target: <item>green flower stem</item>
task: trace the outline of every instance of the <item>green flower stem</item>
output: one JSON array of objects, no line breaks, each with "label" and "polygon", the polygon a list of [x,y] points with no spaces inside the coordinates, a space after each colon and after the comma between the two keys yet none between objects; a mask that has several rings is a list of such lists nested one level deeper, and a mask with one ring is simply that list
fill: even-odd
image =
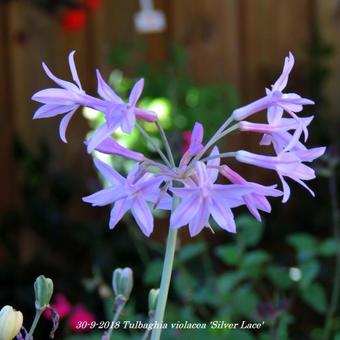
[{"label": "green flower stem", "polygon": [[224,131],[217,136],[211,139],[211,143],[215,143],[222,138],[232,132],[239,129],[239,124],[234,124],[234,125]]},{"label": "green flower stem", "polygon": [[31,338],[32,337],[36,327],[38,323],[44,309],[36,309],[36,311],[34,319],[28,334]]},{"label": "green flower stem", "polygon": [[174,168],[175,164],[172,152],[167,138],[165,132],[158,119],[157,119],[155,123],[160,133],[161,138],[164,144],[168,158],[170,161],[170,163]]},{"label": "green flower stem", "polygon": [[[164,317],[165,310],[168,294],[170,283],[173,265],[175,251],[176,245],[177,233],[177,229],[169,228],[168,237],[167,241],[164,261],[162,274],[160,288],[157,305],[154,321],[155,323],[162,324]],[[161,333],[162,329],[161,328],[156,328],[152,330],[151,340],[159,340]],[[178,198],[174,197],[173,204],[173,208],[174,210],[178,203]]]},{"label": "green flower stem", "polygon": [[222,153],[214,155],[209,156],[201,159],[201,161],[207,161],[212,159],[221,158],[228,158],[235,157],[236,153],[234,152],[228,152],[226,153]]},{"label": "green flower stem", "polygon": [[[233,118],[231,115],[222,125],[210,139],[200,152],[194,157],[190,164],[195,164],[196,161],[200,159],[209,148],[218,140],[220,136],[228,126],[232,123],[233,119]],[[228,129],[226,133],[226,134],[229,133]],[[224,133],[223,137],[225,135]]]},{"label": "green flower stem", "polygon": [[[117,307],[113,318],[111,324],[111,326],[113,326],[118,320],[118,319],[122,312],[124,308],[127,301],[125,300],[121,300],[121,301]],[[112,333],[114,328],[112,327],[110,327],[106,334],[105,335],[105,340],[111,340],[112,336]]]},{"label": "green flower stem", "polygon": [[160,156],[165,163],[166,164],[170,167],[171,165],[169,161],[165,155],[154,141],[150,135],[137,123],[135,125],[138,130],[143,136],[152,146],[154,149]]}]

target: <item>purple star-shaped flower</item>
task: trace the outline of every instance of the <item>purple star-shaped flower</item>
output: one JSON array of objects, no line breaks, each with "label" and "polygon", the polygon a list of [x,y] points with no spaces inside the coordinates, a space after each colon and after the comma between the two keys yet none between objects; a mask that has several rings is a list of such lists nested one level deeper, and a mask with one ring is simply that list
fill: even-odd
[{"label": "purple star-shaped flower", "polygon": [[304,141],[306,142],[308,135],[308,131],[307,127],[313,119],[313,115],[312,117],[300,118],[297,120],[293,118],[281,118],[271,123],[267,124],[254,123],[246,121],[242,121],[239,123],[241,131],[247,131],[259,133],[263,133],[264,135],[260,143],[262,145],[268,145],[272,143],[275,144],[277,139],[282,140],[282,135],[286,135],[287,131],[294,130],[296,131],[291,135],[289,134],[290,138],[289,138],[281,151],[288,151],[294,147],[298,142],[303,132],[304,135]]},{"label": "purple star-shaped flower", "polygon": [[253,188],[253,191],[242,196],[244,203],[247,207],[253,216],[259,221],[261,221],[261,217],[259,211],[260,210],[268,213],[271,212],[271,206],[266,196],[270,196],[275,197],[282,196],[282,192],[276,189],[276,185],[270,186],[266,186],[251,182],[249,182],[246,180],[236,172],[226,165],[222,165],[220,168],[220,173],[234,184],[242,184],[254,187]]},{"label": "purple star-shaped flower", "polygon": [[279,120],[282,116],[283,112],[286,111],[296,118],[294,114],[295,112],[299,112],[303,109],[303,105],[310,105],[315,103],[312,100],[306,99],[295,93],[282,93],[287,84],[289,76],[294,64],[294,58],[291,52],[288,57],[286,57],[282,73],[276,82],[272,85],[271,90],[266,89],[266,96],[238,109],[234,110],[232,115],[235,120],[240,121],[257,112],[268,109],[267,116],[269,123]]},{"label": "purple star-shaped flower", "polygon": [[63,142],[67,142],[65,134],[68,125],[75,112],[80,105],[83,105],[86,94],[82,88],[77,72],[74,61],[74,55],[75,51],[72,51],[69,55],[69,64],[71,73],[75,84],[58,78],[54,76],[45,63],[41,63],[45,72],[49,78],[62,88],[51,88],[39,91],[32,96],[32,99],[43,104],[35,113],[32,119],[46,118],[53,117],[61,114],[65,114],[60,123],[59,130],[60,137]]},{"label": "purple star-shaped flower", "polygon": [[236,233],[236,226],[231,208],[238,206],[243,204],[242,196],[250,192],[250,186],[233,184],[228,185],[214,184],[218,175],[218,168],[209,168],[209,166],[215,166],[219,159],[208,161],[208,165],[200,161],[196,163],[195,170],[195,174],[191,182],[186,182],[186,187],[180,188],[171,188],[170,190],[181,199],[181,202],[172,214],[170,220],[170,227],[174,228],[178,228],[189,224],[190,236],[196,236],[208,223],[211,214],[213,218],[220,227],[232,233]]},{"label": "purple star-shaped flower", "polygon": [[96,147],[99,144],[113,133],[119,126],[123,132],[130,134],[136,123],[136,118],[151,122],[156,121],[157,117],[156,113],[152,111],[139,108],[136,106],[142,92],[144,85],[144,80],[141,79],[135,84],[130,93],[128,103],[125,103],[103,79],[98,70],[97,69],[98,94],[104,99],[105,103],[104,111],[106,118],[106,122],[101,125],[93,134],[88,142],[87,150],[90,154]]},{"label": "purple star-shaped flower", "polygon": [[158,203],[157,208],[166,210],[171,209],[171,198],[168,194],[164,193],[159,203],[160,189],[159,187],[163,180],[163,176],[156,176],[150,173],[139,175],[139,166],[137,163],[135,166],[126,178],[125,178],[107,164],[102,162],[98,159],[94,159],[95,165],[104,178],[112,185],[110,187],[99,191],[89,196],[83,197],[83,201],[92,204],[92,206],[104,206],[114,203],[111,213],[109,225],[112,230],[129,209],[142,232],[149,237],[154,227],[154,220],[149,206],[146,202],[154,203]]},{"label": "purple star-shaped flower", "polygon": [[274,157],[270,156],[261,155],[242,150],[236,152],[236,159],[241,162],[276,171],[282,183],[284,195],[282,201],[283,203],[287,202],[290,196],[290,189],[284,177],[290,178],[306,188],[312,195],[314,198],[314,193],[303,181],[313,180],[316,177],[313,169],[302,163],[303,162],[311,162],[322,155],[325,151],[325,147],[320,147],[307,150],[283,152]]}]

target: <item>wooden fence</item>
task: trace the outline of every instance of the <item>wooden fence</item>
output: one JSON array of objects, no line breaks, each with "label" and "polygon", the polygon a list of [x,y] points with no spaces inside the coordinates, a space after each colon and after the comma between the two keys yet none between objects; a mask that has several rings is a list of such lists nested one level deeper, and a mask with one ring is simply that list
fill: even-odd
[{"label": "wooden fence", "polygon": [[[333,46],[335,52],[328,62],[332,72],[326,85],[329,96],[328,116],[336,119],[339,107],[340,53],[340,2],[335,0],[173,0],[156,0],[156,7],[165,11],[168,24],[167,30],[161,34],[150,34],[142,37],[147,46],[146,58],[157,61],[167,57],[168,42],[177,42],[184,46],[190,55],[189,71],[193,79],[199,83],[227,81],[241,91],[243,103],[263,94],[263,90],[280,72],[283,59],[290,49],[297,56],[297,69],[309,60],[308,49],[318,26],[325,41]],[[68,77],[66,58],[68,51],[77,49],[77,63],[80,75],[87,89],[95,89],[94,69],[99,65],[107,76],[110,66],[107,62],[107,53],[116,42],[137,38],[133,23],[133,15],[138,9],[138,0],[105,0],[101,9],[92,14],[86,27],[82,32],[64,33],[55,17],[45,13],[24,0],[15,0],[0,4],[0,118],[1,178],[3,182],[0,207],[10,206],[16,198],[16,187],[15,165],[10,153],[10,146],[14,134],[19,135],[29,147],[34,148],[39,140],[44,138],[69,168],[82,166],[87,172],[80,143],[76,142],[83,138],[86,130],[86,123],[72,124],[70,131],[70,143],[65,146],[56,145],[56,121],[32,122],[31,118],[36,106],[30,101],[31,94],[49,84],[41,69],[41,59],[45,60],[58,75]],[[299,82],[299,71],[295,71],[294,80]]]}]

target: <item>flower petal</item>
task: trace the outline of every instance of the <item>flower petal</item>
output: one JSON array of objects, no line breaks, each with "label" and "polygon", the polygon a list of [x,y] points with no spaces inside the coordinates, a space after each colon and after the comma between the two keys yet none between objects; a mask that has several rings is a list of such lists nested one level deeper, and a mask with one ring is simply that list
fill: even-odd
[{"label": "flower petal", "polygon": [[183,226],[187,224],[195,215],[200,207],[200,199],[199,195],[194,194],[187,197],[182,199],[182,200],[175,210],[171,213],[170,223],[170,227],[174,228],[178,228]]},{"label": "flower petal", "polygon": [[236,231],[236,228],[233,215],[229,207],[224,204],[218,199],[215,197],[213,197],[210,206],[210,211],[213,217],[213,218],[216,222],[221,228],[233,233],[237,232]]},{"label": "flower petal", "polygon": [[109,165],[103,162],[96,158],[93,159],[93,160],[96,167],[103,177],[107,180],[112,184],[116,185],[117,184],[124,184],[126,180],[123,176],[122,176],[115,170]]},{"label": "flower petal", "polygon": [[123,101],[114,91],[103,79],[101,75],[99,70],[97,69],[96,71],[98,87],[97,86],[97,91],[100,96],[104,99],[108,101],[111,101],[115,103],[121,104],[125,103]]},{"label": "flower petal", "polygon": [[72,76],[73,79],[78,86],[80,90],[81,89],[82,89],[81,85],[76,68],[74,60],[74,55],[76,51],[74,50],[72,51],[71,51],[68,58],[70,69]]},{"label": "flower petal", "polygon": [[154,227],[154,223],[152,213],[151,215],[150,209],[143,198],[139,195],[137,195],[133,200],[131,206],[131,212],[140,228],[145,235],[149,237],[152,232]]},{"label": "flower petal", "polygon": [[204,199],[202,203],[201,203],[199,208],[193,219],[190,220],[189,224],[189,228],[190,236],[193,237],[200,233],[204,227],[208,224],[210,214],[208,201]]},{"label": "flower petal", "polygon": [[72,83],[61,79],[56,77],[50,70],[44,62],[43,61],[42,66],[47,76],[58,85],[63,88],[68,90],[75,91],[79,91],[78,87]]},{"label": "flower petal", "polygon": [[107,138],[98,145],[95,149],[97,151],[107,154],[118,155],[125,158],[134,160],[138,162],[142,162],[145,158],[143,154],[128,149],[124,147],[114,140],[114,139],[110,137],[108,138]]},{"label": "flower petal", "polygon": [[82,198],[83,201],[87,203],[91,203],[93,207],[94,206],[104,206],[110,204],[111,204],[117,200],[119,200],[126,197],[126,192],[123,186],[115,186],[110,188],[101,190],[95,193],[88,196]]},{"label": "flower petal", "polygon": [[[219,172],[220,171],[216,168],[220,165],[220,158],[215,158],[210,160],[207,162],[208,168],[207,166],[207,171],[211,181],[213,183],[217,180]],[[217,146],[215,146],[212,150],[209,156],[215,156],[219,154],[219,150]],[[211,167],[217,167],[215,168],[209,168]]]},{"label": "flower petal", "polygon": [[118,125],[118,121],[117,120],[115,125],[113,122],[112,126],[108,126],[107,122],[104,123],[96,129],[87,142],[87,152],[90,153],[94,151],[96,147],[106,139],[111,136],[112,133],[117,129]]},{"label": "flower petal", "polygon": [[116,201],[112,209],[111,209],[109,226],[111,230],[112,229],[113,229],[125,214],[130,207],[130,205],[128,199],[124,199]]},{"label": "flower petal", "polygon": [[59,133],[61,140],[65,143],[67,143],[66,134],[66,130],[70,121],[73,116],[75,112],[78,107],[75,108],[75,109],[64,116],[61,121],[59,127]]},{"label": "flower petal", "polygon": [[149,122],[154,122],[157,120],[157,116],[156,112],[152,111],[153,110],[148,110],[139,108],[135,108],[134,113],[135,111],[136,118]]},{"label": "flower petal", "polygon": [[136,106],[137,102],[139,99],[143,90],[144,86],[144,80],[142,77],[140,80],[136,82],[136,83],[133,87],[130,93],[129,100],[129,104],[133,106]]},{"label": "flower petal", "polygon": [[46,104],[67,105],[74,105],[79,103],[80,101],[80,97],[74,93],[69,91],[69,90],[57,88],[49,88],[36,92],[32,97],[33,100]]},{"label": "flower petal", "polygon": [[76,105],[65,105],[45,104],[40,107],[36,111],[33,116],[33,119],[48,118],[63,114],[73,110],[78,106]]}]

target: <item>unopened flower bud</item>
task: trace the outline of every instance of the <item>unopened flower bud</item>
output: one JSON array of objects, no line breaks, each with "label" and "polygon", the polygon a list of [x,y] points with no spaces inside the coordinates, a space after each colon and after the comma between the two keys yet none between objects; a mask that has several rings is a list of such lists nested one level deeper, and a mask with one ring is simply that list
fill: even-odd
[{"label": "unopened flower bud", "polygon": [[6,305],[1,309],[0,314],[0,340],[12,340],[19,332],[22,326],[23,322],[23,316],[21,312],[19,311],[15,311],[12,306]]},{"label": "unopened flower bud", "polygon": [[118,268],[114,270],[113,275],[112,284],[114,293],[116,297],[121,296],[122,296],[127,300],[128,300],[132,290],[133,284],[133,273],[131,269],[127,267],[123,269],[122,268]]},{"label": "unopened flower bud", "polygon": [[53,293],[53,281],[50,279],[42,275],[40,275],[36,280],[34,284],[35,298],[35,305],[37,309],[42,309],[46,308],[49,304]]},{"label": "unopened flower bud", "polygon": [[158,299],[159,293],[159,289],[151,289],[149,293],[148,299],[149,313],[152,312],[154,312],[156,310]]}]

